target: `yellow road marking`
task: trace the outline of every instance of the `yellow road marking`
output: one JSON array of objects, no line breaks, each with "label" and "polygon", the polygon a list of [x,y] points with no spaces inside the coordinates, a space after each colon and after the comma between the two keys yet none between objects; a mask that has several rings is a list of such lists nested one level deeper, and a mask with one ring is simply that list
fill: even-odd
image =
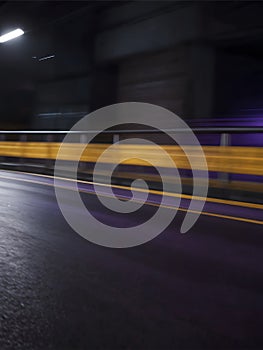
[{"label": "yellow road marking", "polygon": [[[146,201],[144,204],[152,206],[165,208],[167,209],[176,210],[184,212],[190,212],[203,215],[214,217],[231,220],[249,223],[263,225],[263,221],[227,215],[202,211],[202,212],[190,210],[185,208],[176,208],[171,206],[165,205],[161,205],[152,202]],[[50,187],[54,187],[54,185],[39,181],[16,178],[8,176],[2,176],[0,173],[0,178],[11,180],[21,181],[22,182],[31,183],[48,186]],[[49,175],[44,175],[31,173],[27,173],[23,172],[23,174],[49,178],[53,179],[55,178]],[[76,180],[57,177],[58,179],[84,183],[88,184],[92,184],[92,182],[84,181],[76,181]],[[80,189],[79,192],[91,194],[96,195],[96,192],[90,191]],[[115,185],[111,187],[126,189],[131,189],[128,187]],[[57,186],[60,188],[68,190],[72,190],[73,189],[65,186]],[[112,196],[102,193],[99,194],[103,196],[112,198]],[[227,204],[233,203],[236,203],[235,201],[227,201]],[[253,203],[238,202],[237,203],[247,204],[251,204]],[[22,172],[11,171],[18,174]],[[134,200],[136,202],[143,203],[138,200]],[[119,198],[123,198],[121,196],[115,195]],[[97,184],[103,187],[103,184]],[[224,200],[222,200],[224,205]],[[163,192],[157,191],[161,193]],[[111,185],[106,185],[109,186]]]},{"label": "yellow road marking", "polygon": [[[34,173],[23,172],[17,171],[6,171],[7,173],[12,172],[18,174],[23,174],[30,175],[38,177],[43,177],[52,179],[56,178],[64,181],[81,183],[90,185],[94,184],[103,187],[109,187],[119,189],[128,190],[132,189],[128,186],[122,185],[112,185],[100,183],[96,183],[91,181],[79,180],[61,177],[55,177],[51,175],[45,175]],[[263,209],[263,204],[258,204],[254,203],[230,200],[207,197],[206,202],[229,205],[234,206],[257,209]],[[171,197],[180,198],[191,200],[191,199],[198,200],[204,200],[204,198],[202,197],[183,194],[179,194],[168,192],[164,192],[157,190],[151,190],[153,189],[148,190],[139,188],[135,188],[137,192],[147,193],[150,192],[150,194],[163,195]]]}]

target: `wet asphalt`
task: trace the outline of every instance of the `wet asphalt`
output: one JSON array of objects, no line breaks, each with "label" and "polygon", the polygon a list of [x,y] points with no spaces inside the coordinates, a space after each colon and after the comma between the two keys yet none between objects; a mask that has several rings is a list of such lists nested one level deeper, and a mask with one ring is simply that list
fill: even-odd
[{"label": "wet asphalt", "polygon": [[[92,244],[75,233],[69,226],[58,208],[53,187],[30,182],[30,175],[20,175],[26,182],[4,178],[0,180],[0,349],[179,349],[263,349],[263,226],[255,224],[202,215],[188,234],[181,235],[178,229],[185,213],[179,212],[175,219],[161,235],[144,245],[127,249],[112,249]],[[84,194],[86,206],[102,221],[122,220],[102,208],[94,199],[94,195]],[[145,205],[137,216],[125,219],[130,225],[151,215],[157,209]],[[232,213],[243,210],[226,206],[224,210]],[[261,211],[257,210],[255,215],[260,219]]]}]

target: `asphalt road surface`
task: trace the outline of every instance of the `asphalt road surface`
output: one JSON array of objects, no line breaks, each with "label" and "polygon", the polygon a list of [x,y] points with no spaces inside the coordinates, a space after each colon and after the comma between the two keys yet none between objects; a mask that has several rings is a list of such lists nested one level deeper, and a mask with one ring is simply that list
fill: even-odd
[{"label": "asphalt road surface", "polygon": [[[163,233],[153,240],[143,245],[127,249],[111,249],[92,244],[75,233],[69,226],[58,208],[51,179],[1,171],[0,176],[0,222],[0,349],[197,349],[263,349],[263,226],[255,221],[263,220],[262,209],[247,208],[222,204],[208,203],[204,211],[221,214],[212,216],[203,215],[187,235],[178,234],[185,212],[179,212],[175,219]],[[102,220],[121,220],[104,209],[96,202],[94,194],[82,194],[94,215]],[[136,217],[126,218],[124,227],[151,215],[156,208],[146,204]],[[223,218],[226,214],[233,218]],[[241,221],[234,217],[246,219]]]}]

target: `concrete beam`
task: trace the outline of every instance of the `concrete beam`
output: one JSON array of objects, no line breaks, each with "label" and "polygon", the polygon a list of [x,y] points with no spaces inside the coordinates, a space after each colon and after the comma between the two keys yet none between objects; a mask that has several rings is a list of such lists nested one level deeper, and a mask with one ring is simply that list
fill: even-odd
[{"label": "concrete beam", "polygon": [[202,26],[200,25],[201,17],[201,11],[195,6],[176,9],[168,13],[161,13],[152,17],[143,18],[139,21],[125,24],[120,27],[116,27],[113,29],[109,29],[97,34],[95,46],[95,56],[97,62],[106,62],[112,60],[118,60],[128,56],[143,53],[165,49],[176,45],[182,43],[196,40],[201,37]]}]

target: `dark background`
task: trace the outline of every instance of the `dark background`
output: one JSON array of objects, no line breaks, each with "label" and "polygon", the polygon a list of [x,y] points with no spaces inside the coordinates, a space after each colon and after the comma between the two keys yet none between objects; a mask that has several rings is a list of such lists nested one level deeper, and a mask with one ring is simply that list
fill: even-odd
[{"label": "dark background", "polygon": [[[263,52],[263,6],[263,2],[230,1],[226,2],[156,1],[38,1],[31,2],[0,1],[0,34],[19,27],[26,31],[24,36],[0,45],[0,129],[68,129],[82,116],[95,109],[115,102],[132,101],[140,101],[152,103],[166,107],[185,119],[246,118],[259,117],[263,109],[262,94],[263,70],[262,60]],[[46,60],[38,61],[49,54],[56,57]]]}]

